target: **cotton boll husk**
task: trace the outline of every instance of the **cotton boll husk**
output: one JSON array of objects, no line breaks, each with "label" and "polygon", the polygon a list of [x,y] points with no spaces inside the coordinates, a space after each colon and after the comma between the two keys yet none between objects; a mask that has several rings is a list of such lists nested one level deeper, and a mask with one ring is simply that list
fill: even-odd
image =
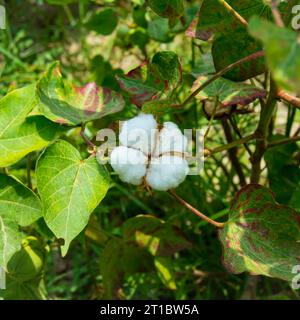
[{"label": "cotton boll husk", "polygon": [[140,113],[138,116],[127,121],[123,125],[119,137],[120,142],[122,146],[132,147],[139,150],[148,155],[153,151],[157,134],[157,123],[154,118],[153,115]]},{"label": "cotton boll husk", "polygon": [[178,187],[185,179],[189,171],[188,164],[186,160],[180,157],[176,156],[169,156],[165,155],[158,158],[152,158],[149,168],[147,172],[146,181],[149,186],[156,190],[162,191],[166,191],[170,189]]},{"label": "cotton boll husk", "polygon": [[187,145],[187,138],[183,135],[181,131],[175,123],[169,122],[165,122],[159,134],[154,152],[153,153],[153,157],[157,157],[165,153],[174,152],[178,152],[183,153],[186,151]]},{"label": "cotton boll husk", "polygon": [[112,152],[110,156],[110,163],[113,168],[115,172],[119,174],[119,178],[124,182],[130,183],[134,185],[140,185],[144,176],[146,175],[147,157],[140,151],[135,149],[129,148],[122,146],[115,148]]}]

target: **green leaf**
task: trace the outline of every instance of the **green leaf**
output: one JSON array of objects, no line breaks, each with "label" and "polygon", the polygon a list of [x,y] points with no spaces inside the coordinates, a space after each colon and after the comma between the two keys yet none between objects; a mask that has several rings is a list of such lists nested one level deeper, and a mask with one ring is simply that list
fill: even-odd
[{"label": "green leaf", "polygon": [[47,146],[57,138],[65,129],[59,125],[52,122],[42,116],[31,116],[26,119],[23,124],[8,131],[0,138],[0,152],[1,156],[0,161],[0,167],[7,167],[17,162],[28,154],[34,151],[39,150]]},{"label": "green leaf", "polygon": [[72,3],[77,2],[77,0],[47,0],[48,3],[54,5],[66,5]]},{"label": "green leaf", "polygon": [[148,0],[147,3],[148,5],[155,13],[164,18],[169,18],[170,24],[171,25],[175,25],[178,20],[184,13],[184,9],[183,0]]},{"label": "green leaf", "polygon": [[178,228],[168,223],[166,223],[152,216],[143,215],[132,218],[126,221],[123,226],[123,232],[124,240],[128,243],[137,244],[139,247],[147,249],[151,255],[158,256],[169,256],[179,251],[190,247],[191,245]]},{"label": "green leaf", "polygon": [[[280,203],[289,205],[296,209],[300,209],[300,205],[296,203],[299,202],[298,191],[300,188],[300,174],[299,161],[296,156],[300,150],[296,142],[283,145],[281,145],[268,149],[264,155],[264,159],[266,162],[268,170],[268,177],[271,189],[275,192],[276,196],[276,200]],[[280,135],[276,135],[272,137],[272,141],[282,140],[286,138],[286,136]]]},{"label": "green leaf", "polygon": [[108,190],[110,181],[108,173],[105,167],[98,164],[96,157],[82,160],[79,151],[66,141],[60,140],[48,148],[41,156],[38,161],[36,170],[38,190],[44,206],[44,217],[48,226],[58,238],[64,239],[65,243],[62,249],[63,257],[67,253],[70,243],[87,225],[90,215],[99,204],[106,194]]},{"label": "green leaf", "polygon": [[300,94],[300,40],[299,35],[295,32],[286,28],[281,28],[270,22],[264,20],[254,16],[249,23],[249,30],[251,35],[262,41],[266,54],[267,62],[268,66],[272,73],[275,80],[279,86],[287,90],[294,91]]},{"label": "green leaf", "polygon": [[41,111],[48,119],[61,124],[74,125],[101,118],[105,116],[119,111],[123,109],[125,104],[121,95],[115,92],[110,89],[98,87],[95,83],[90,83],[80,88],[63,79],[60,70],[59,63],[55,61],[49,68],[37,84],[37,95],[39,99],[39,107]]},{"label": "green leaf", "polygon": [[145,102],[142,108],[142,112],[152,114],[158,117],[162,117],[164,115],[168,113],[172,113],[178,111],[178,107],[173,101],[169,99],[164,99],[166,100],[156,100]]},{"label": "green leaf", "polygon": [[19,230],[19,226],[15,220],[7,216],[0,216],[0,266],[6,268],[8,262],[15,253],[20,249],[22,236],[21,232]]},{"label": "green leaf", "polygon": [[172,267],[172,261],[170,258],[160,257],[155,257],[154,260],[155,267],[158,275],[164,285],[171,290],[175,290],[177,289],[175,280],[175,276]]},{"label": "green leaf", "polygon": [[176,53],[171,51],[163,51],[155,54],[152,59],[152,65],[155,66],[161,79],[165,82],[168,83],[168,90],[173,90],[179,86],[182,81],[182,74],[181,65],[178,57]]},{"label": "green leaf", "polygon": [[163,95],[168,96],[180,85],[182,72],[180,63],[176,54],[169,51],[163,51],[156,54],[153,58],[151,63],[144,63],[140,66],[130,71],[127,75],[117,76],[118,82],[122,90],[128,93],[131,98],[132,103],[141,108],[145,102],[159,99]]},{"label": "green leaf", "polygon": [[29,153],[40,149],[46,146],[57,138],[58,134],[62,132],[63,129],[58,125],[52,123],[43,117],[41,116],[37,116],[27,117],[36,104],[35,95],[35,85],[31,85],[26,87],[12,91],[0,100],[0,167],[5,167],[13,164],[17,162]]},{"label": "green leaf", "polygon": [[105,247],[101,254],[100,261],[100,271],[103,277],[103,285],[105,289],[105,298],[110,299],[119,298],[119,290],[122,286],[122,282],[124,274],[123,267],[121,263],[121,259],[123,252],[123,243],[121,239],[111,239]]},{"label": "green leaf", "polygon": [[6,217],[14,221],[21,226],[27,226],[31,224],[37,220],[42,216],[42,208],[40,200],[33,192],[21,183],[11,177],[7,176],[3,174],[0,174],[0,217]]},{"label": "green leaf", "polygon": [[7,281],[7,285],[5,290],[0,290],[0,297],[6,300],[46,300],[47,298],[46,290],[45,285],[43,280],[37,279],[32,281],[24,282],[20,282],[10,277]]},{"label": "green leaf", "polygon": [[[202,0],[198,17],[198,23],[196,29],[196,33],[197,37],[203,40],[208,40],[213,33],[222,33],[220,34],[232,33],[234,29],[241,26],[241,23],[221,4],[219,0]],[[271,17],[271,12],[269,6],[265,4],[263,0],[227,0],[227,3],[245,19],[248,20],[252,16],[256,14],[266,17]],[[237,49],[238,45],[234,48]]]},{"label": "green leaf", "polygon": [[[213,43],[212,50],[212,54],[215,68],[217,72],[225,68],[229,65],[237,61],[263,49],[259,43],[248,34],[246,29],[238,28],[236,30],[228,34],[217,37]],[[260,58],[246,62],[226,73],[223,77],[227,78],[234,81],[243,81],[254,77],[266,71],[264,56]]]},{"label": "green leaf", "polygon": [[16,180],[3,174],[0,174],[0,265],[5,267],[10,259],[20,248],[22,234],[19,230],[19,226],[28,226],[42,216],[42,207],[39,199],[32,191]]},{"label": "green leaf", "polygon": [[[258,98],[264,98],[266,95],[266,91],[255,86],[247,84],[234,82],[223,78],[219,78],[205,88],[197,95],[197,99],[202,101],[207,100],[214,100],[217,96],[220,103],[225,107],[234,105],[238,104],[244,106],[252,102]],[[196,90],[199,87],[204,83],[211,77],[207,76],[201,76],[193,83],[192,91]]]},{"label": "green leaf", "polygon": [[109,35],[114,31],[117,26],[118,22],[118,18],[117,14],[114,9],[109,8],[100,11],[93,14],[89,20],[86,25],[89,29],[94,31],[102,35]]},{"label": "green leaf", "polygon": [[145,30],[141,28],[139,28],[135,30],[130,34],[129,39],[130,43],[137,46],[142,50],[143,50],[149,41],[149,36]]},{"label": "green leaf", "polygon": [[9,276],[13,278],[19,282],[31,281],[37,278],[41,278],[43,275],[43,269],[46,256],[46,251],[43,244],[35,237],[30,236],[22,240],[22,247],[20,251],[16,252],[9,262],[7,268],[7,272]]},{"label": "green leaf", "polygon": [[229,220],[219,234],[223,247],[223,262],[228,271],[237,274],[247,271],[253,274],[262,275],[292,281],[293,277],[292,268],[300,262],[300,215],[292,209],[275,202],[274,195],[269,189],[259,185],[246,185],[236,196],[231,207],[230,212]]},{"label": "green leaf", "polygon": [[123,239],[114,238],[110,240],[102,251],[100,259],[100,271],[103,277],[103,283],[105,290],[105,298],[112,299],[120,298],[120,290],[122,287],[124,276],[141,272],[145,272],[153,270],[153,260],[147,251],[138,247],[124,243]]},{"label": "green leaf", "polygon": [[148,22],[148,26],[147,31],[150,37],[155,40],[159,42],[165,43],[170,42],[173,38],[168,24],[168,20],[164,18],[158,17],[160,16],[155,16]]}]

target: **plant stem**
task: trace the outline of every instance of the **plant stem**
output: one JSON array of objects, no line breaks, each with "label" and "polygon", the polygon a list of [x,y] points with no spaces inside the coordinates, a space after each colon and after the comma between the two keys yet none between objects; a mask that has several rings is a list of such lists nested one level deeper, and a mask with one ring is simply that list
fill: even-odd
[{"label": "plant stem", "polygon": [[167,192],[171,195],[180,203],[193,213],[195,214],[210,224],[218,228],[224,228],[225,224],[226,223],[221,223],[213,220],[208,217],[196,209],[179,196],[172,190]]},{"label": "plant stem", "polygon": [[300,136],[296,136],[289,138],[276,141],[270,142],[267,147],[270,148],[276,147],[281,145],[288,144],[294,142],[300,141]]},{"label": "plant stem", "polygon": [[[243,138],[241,133],[236,123],[232,117],[231,118],[230,116],[229,121],[233,129],[240,139],[242,139]],[[249,147],[247,143],[245,143],[243,144],[245,148],[250,156],[250,157],[252,156],[252,152]]]},{"label": "plant stem", "polygon": [[206,149],[206,157],[208,157],[211,155],[224,151],[228,150],[235,147],[246,143],[250,141],[255,139],[255,135],[253,134],[251,134],[247,136],[237,140],[231,142],[227,144],[216,148],[211,150]]},{"label": "plant stem", "polygon": [[204,140],[208,135],[210,130],[214,119],[217,111],[217,109],[219,102],[218,95],[215,99],[214,107],[213,112],[210,118],[208,126],[204,135]]},{"label": "plant stem", "polygon": [[242,25],[247,26],[248,26],[248,22],[233,8],[224,0],[218,0],[219,3],[225,7],[227,11],[239,21]]},{"label": "plant stem", "polygon": [[268,130],[269,126],[276,104],[276,99],[277,89],[274,81],[271,78],[270,85],[270,90],[267,102],[265,106],[261,109],[261,113],[259,123],[257,129],[255,133],[256,141],[256,149],[251,160],[252,166],[251,183],[259,183],[261,172],[261,161],[266,150],[267,146],[267,142]]},{"label": "plant stem", "polygon": [[300,109],[300,98],[295,97],[282,90],[279,90],[277,93],[277,97],[289,103],[298,109]]},{"label": "plant stem", "polygon": [[[228,153],[230,161],[236,172],[239,178],[240,184],[241,186],[245,186],[247,183],[246,184],[246,179],[244,174],[240,163],[238,158],[237,153],[238,150],[236,146],[235,147],[228,149]],[[227,142],[229,143],[233,142],[233,138],[231,130],[229,125],[226,119],[223,119],[222,121],[222,125]]]},{"label": "plant stem", "polygon": [[263,50],[252,54],[233,63],[229,65],[225,68],[221,70],[214,75],[199,87],[194,91],[191,94],[179,107],[183,107],[192,101],[192,99],[198,95],[198,93],[208,86],[210,84],[222,76],[229,71],[239,66],[244,63],[264,56],[264,52]]},{"label": "plant stem", "polygon": [[284,23],[280,12],[278,8],[278,6],[279,2],[276,0],[271,0],[271,8],[275,23],[276,23],[276,25],[282,28],[284,28]]},{"label": "plant stem", "polygon": [[68,5],[63,5],[64,10],[69,21],[71,26],[72,26],[76,25],[76,21]]},{"label": "plant stem", "polygon": [[82,124],[80,132],[80,136],[82,137],[84,141],[90,149],[89,152],[90,153],[93,155],[96,155],[96,145],[91,142],[87,137],[85,134],[85,124]]}]

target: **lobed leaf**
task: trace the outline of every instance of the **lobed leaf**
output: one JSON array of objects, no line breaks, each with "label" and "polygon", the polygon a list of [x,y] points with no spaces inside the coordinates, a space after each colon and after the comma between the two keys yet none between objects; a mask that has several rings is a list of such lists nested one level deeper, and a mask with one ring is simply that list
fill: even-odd
[{"label": "lobed leaf", "polygon": [[71,241],[85,228],[88,222],[90,215],[99,204],[108,191],[110,182],[108,173],[105,167],[98,164],[96,158],[90,158],[83,161],[78,150],[66,141],[60,140],[48,148],[41,156],[38,161],[36,170],[38,190],[42,200],[44,208],[44,217],[48,226],[58,238],[62,238],[65,242],[62,248],[62,256],[66,255]]},{"label": "lobed leaf", "polygon": [[291,282],[294,276],[292,272],[293,267],[299,264],[300,260],[300,215],[292,209],[277,203],[274,198],[274,194],[268,189],[262,186],[252,184],[245,187],[237,194],[231,207],[229,219],[224,228],[218,233],[223,246],[223,262],[228,271],[237,274],[247,271],[252,274],[261,275],[282,279]]},{"label": "lobed leaf", "polygon": [[254,16],[249,23],[249,30],[251,35],[262,41],[266,53],[267,63],[272,73],[275,80],[279,86],[287,90],[294,91],[300,93],[300,49],[299,36],[296,32],[286,28],[281,28],[270,22],[264,20]]},{"label": "lobed leaf", "polygon": [[29,114],[36,105],[35,94],[35,85],[31,85],[26,87],[12,91],[0,100],[0,167],[4,167],[9,166],[17,162],[29,153],[41,149],[51,143],[64,130],[58,125],[53,123],[41,116],[34,116],[28,117]]},{"label": "lobed leaf", "polygon": [[168,51],[163,51],[155,54],[150,64],[148,61],[135,69],[131,70],[128,74],[121,76],[117,76],[117,79],[122,90],[128,93],[132,102],[139,107],[142,107],[144,103],[158,99],[163,95],[169,96],[180,84],[182,80],[182,72],[180,63],[178,57],[174,52]]},{"label": "lobed leaf", "polygon": [[[245,106],[252,102],[258,98],[264,98],[266,95],[266,90],[258,88],[256,86],[243,83],[237,83],[223,78],[219,78],[205,88],[197,95],[197,99],[202,101],[207,100],[213,100],[216,96],[220,103],[225,107],[235,105],[241,105]],[[199,87],[209,79],[209,76],[201,76],[193,83],[192,92]]]},{"label": "lobed leaf", "polygon": [[124,101],[121,95],[110,89],[99,87],[94,83],[90,83],[82,87],[77,87],[62,78],[58,62],[54,62],[49,68],[39,81],[37,85],[37,94],[39,101],[39,107],[43,115],[52,121],[62,124],[71,125],[76,125],[104,117],[105,116],[119,111],[123,109],[125,105]]}]

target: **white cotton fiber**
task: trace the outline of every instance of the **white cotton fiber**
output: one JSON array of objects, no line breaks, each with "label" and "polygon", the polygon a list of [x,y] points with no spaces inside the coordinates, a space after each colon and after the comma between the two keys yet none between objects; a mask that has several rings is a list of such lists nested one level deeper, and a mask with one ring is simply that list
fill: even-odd
[{"label": "white cotton fiber", "polygon": [[154,118],[153,115],[140,113],[138,116],[131,119],[123,123],[119,137],[120,143],[124,146],[131,147],[139,150],[148,155],[153,151],[157,134],[157,123]]},{"label": "white cotton fiber", "polygon": [[114,149],[111,154],[110,159],[110,163],[116,173],[118,173],[121,180],[125,182],[130,183],[134,185],[141,185],[143,177],[147,174],[146,173],[147,157],[140,151],[135,149],[129,148],[121,146]]},{"label": "white cotton fiber", "polygon": [[183,153],[186,151],[187,145],[187,139],[182,133],[176,124],[172,122],[165,122],[161,131],[160,131],[153,155],[155,157],[157,157],[165,153],[176,152]]},{"label": "white cotton fiber", "polygon": [[146,181],[149,186],[156,190],[162,191],[166,191],[170,189],[175,188],[184,181],[189,171],[188,164],[186,160],[180,157],[176,156],[163,156],[159,158],[152,158],[149,168],[147,172]]}]

